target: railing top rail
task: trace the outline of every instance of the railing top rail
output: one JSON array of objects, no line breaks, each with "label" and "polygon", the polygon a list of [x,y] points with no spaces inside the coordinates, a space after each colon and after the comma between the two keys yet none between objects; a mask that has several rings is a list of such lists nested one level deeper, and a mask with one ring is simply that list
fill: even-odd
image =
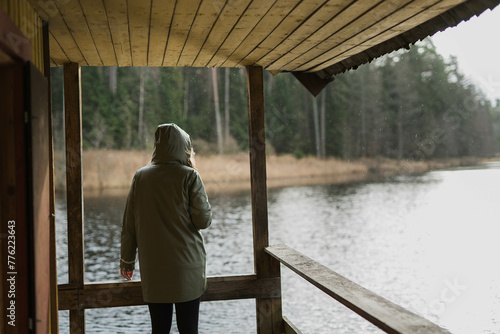
[{"label": "railing top rail", "polygon": [[[85,284],[81,287],[76,284],[58,284],[59,310],[71,310],[112,307],[132,306],[145,304],[142,294],[141,281],[115,281],[97,282],[90,282]],[[281,295],[280,277],[266,278],[259,278],[254,274],[249,275],[217,276],[208,278],[208,287],[206,292],[202,296],[202,301],[213,301],[257,298],[279,298]]]},{"label": "railing top rail", "polygon": [[367,320],[388,333],[415,334],[448,334],[451,333],[426,319],[411,312],[366,289],[291,248],[285,245],[278,245],[265,248],[266,252],[315,286]]}]

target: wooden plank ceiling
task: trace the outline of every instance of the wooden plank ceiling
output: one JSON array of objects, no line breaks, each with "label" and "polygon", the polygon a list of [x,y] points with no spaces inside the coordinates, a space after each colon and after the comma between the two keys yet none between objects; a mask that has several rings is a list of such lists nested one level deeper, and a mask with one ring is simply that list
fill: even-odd
[{"label": "wooden plank ceiling", "polygon": [[86,66],[182,66],[207,67],[240,67],[250,65],[257,65],[271,71],[315,72],[326,78],[371,60],[376,57],[408,45],[496,6],[500,0],[393,0],[389,1],[369,0],[184,0],[30,0],[35,9],[49,23],[51,64],[56,67],[71,61]]}]

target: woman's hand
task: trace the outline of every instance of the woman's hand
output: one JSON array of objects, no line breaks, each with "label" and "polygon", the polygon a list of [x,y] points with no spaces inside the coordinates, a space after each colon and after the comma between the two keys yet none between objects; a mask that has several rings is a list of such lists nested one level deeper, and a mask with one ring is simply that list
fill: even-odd
[{"label": "woman's hand", "polygon": [[120,267],[120,272],[121,276],[127,280],[132,280],[133,275],[134,271],[133,270],[131,271],[124,270],[121,268]]}]

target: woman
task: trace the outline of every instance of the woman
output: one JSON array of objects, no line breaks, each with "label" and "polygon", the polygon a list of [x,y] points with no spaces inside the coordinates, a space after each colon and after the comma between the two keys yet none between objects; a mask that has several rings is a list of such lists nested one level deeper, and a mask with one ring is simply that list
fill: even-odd
[{"label": "woman", "polygon": [[121,239],[121,250],[120,273],[127,280],[132,279],[138,249],[143,297],[149,308],[152,324],[153,333],[169,333],[172,320],[173,304],[175,304],[178,330],[182,334],[191,334],[198,333],[198,319],[200,298],[206,289],[206,258],[202,234],[198,231],[209,227],[212,219],[211,209],[203,183],[193,164],[193,151],[189,135],[175,124],[158,125],[155,135],[155,145],[151,164],[140,169],[135,174],[129,193],[123,219]]}]

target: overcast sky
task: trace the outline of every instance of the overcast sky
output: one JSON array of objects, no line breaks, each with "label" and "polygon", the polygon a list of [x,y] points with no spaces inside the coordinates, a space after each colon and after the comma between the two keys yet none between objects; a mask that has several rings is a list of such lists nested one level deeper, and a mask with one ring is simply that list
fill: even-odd
[{"label": "overcast sky", "polygon": [[461,71],[481,88],[482,91],[493,101],[500,98],[500,39],[499,35],[500,31],[500,6],[498,6],[492,11],[488,10],[478,17],[474,17],[466,22],[462,22],[457,26],[435,34],[432,38],[439,53],[446,58],[453,54],[457,57]]}]

